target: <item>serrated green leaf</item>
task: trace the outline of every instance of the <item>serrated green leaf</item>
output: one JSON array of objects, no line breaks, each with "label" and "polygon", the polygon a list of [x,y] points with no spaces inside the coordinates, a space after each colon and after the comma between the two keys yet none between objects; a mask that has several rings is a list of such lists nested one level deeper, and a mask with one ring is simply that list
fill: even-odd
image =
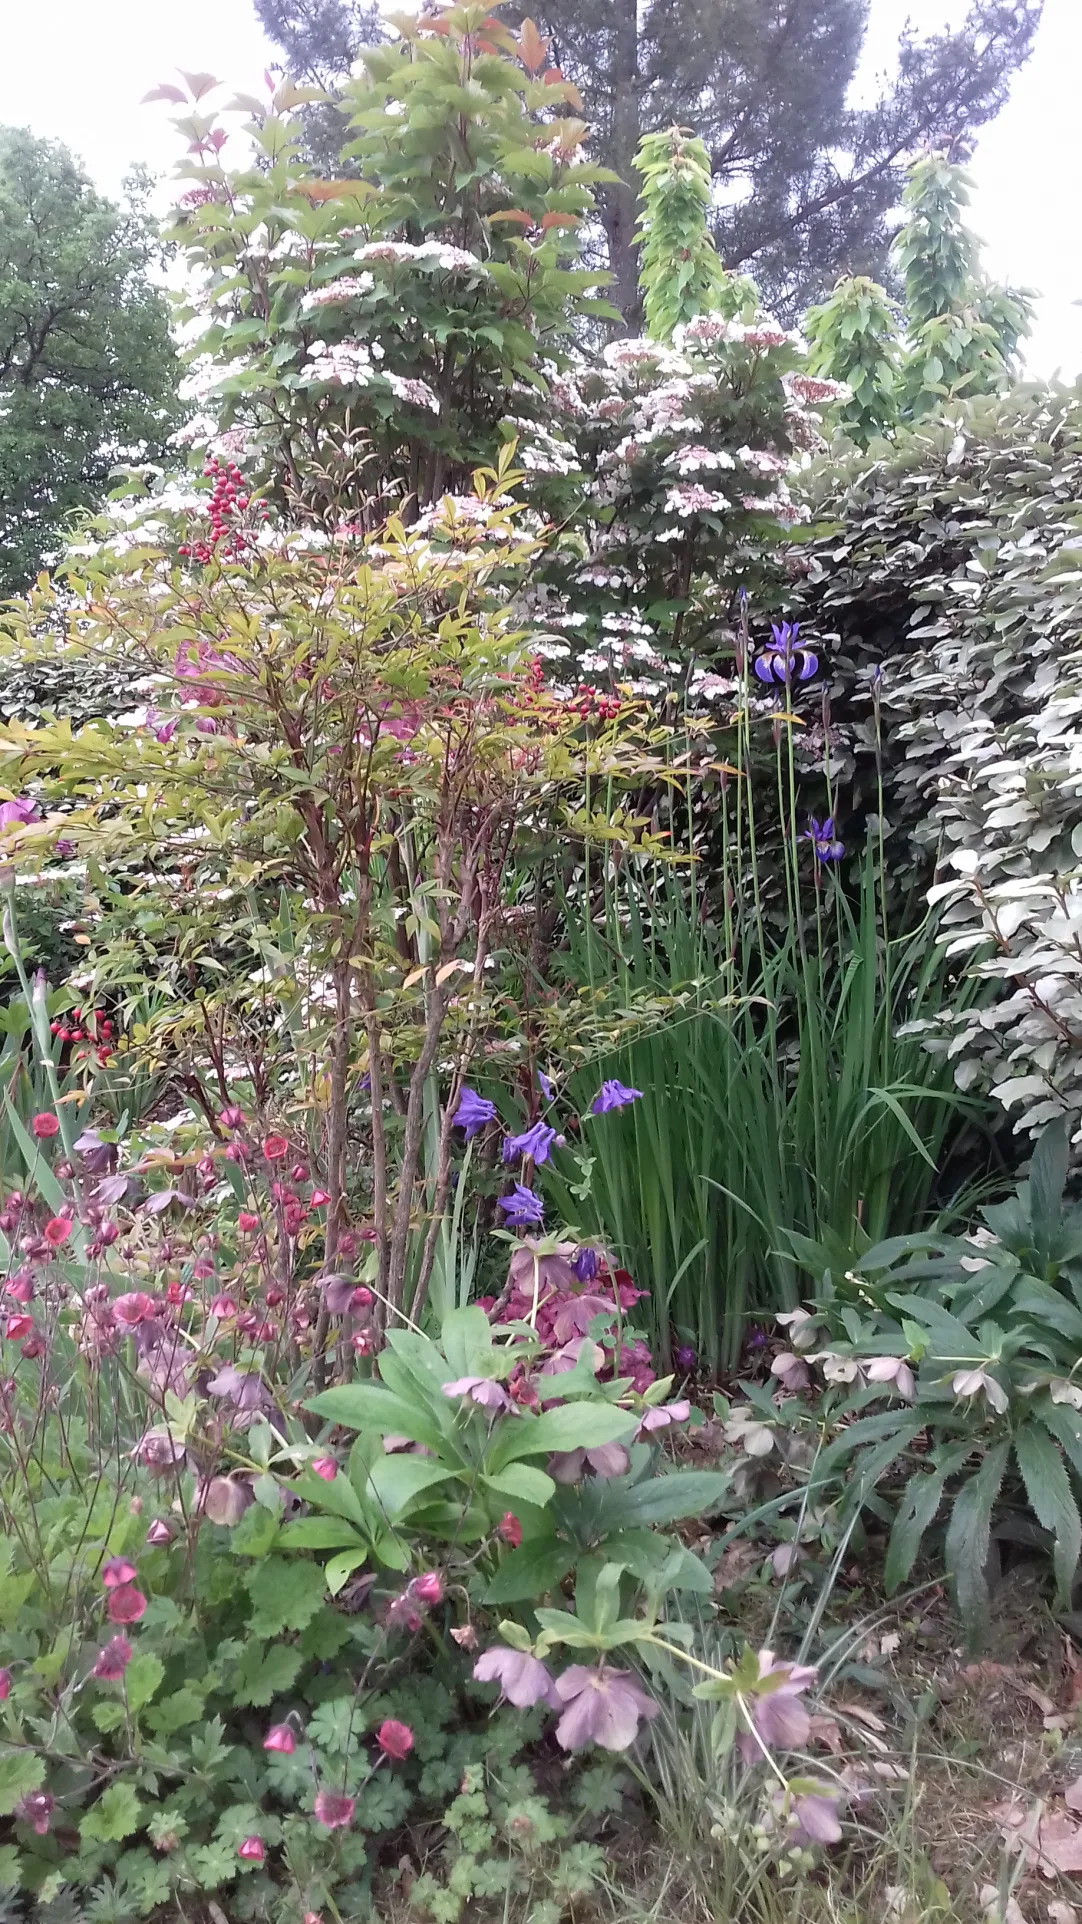
[{"label": "serrated green leaf", "polygon": [[45,1778],[44,1760],[28,1749],[0,1754],[0,1815],[10,1815],[24,1797],[41,1787]]},{"label": "serrated green leaf", "polygon": [[139,1829],[143,1821],[143,1806],[133,1784],[124,1781],[111,1784],[96,1803],[86,1812],[79,1825],[80,1836],[84,1839],[106,1843],[119,1842]]},{"label": "serrated green leaf", "polygon": [[1029,1501],[1038,1520],[1055,1537],[1054,1562],[1058,1602],[1063,1609],[1069,1607],[1072,1587],[1082,1548],[1082,1520],[1059,1449],[1045,1429],[1032,1422],[1021,1425],[1014,1438],[1015,1454]]},{"label": "serrated green leaf", "polygon": [[999,1493],[1010,1450],[1009,1442],[1001,1442],[989,1450],[978,1472],[965,1483],[955,1499],[945,1545],[945,1563],[952,1580],[959,1611],[971,1642],[978,1640],[986,1620],[988,1605],[986,1566],[989,1552],[992,1509]]},{"label": "serrated green leaf", "polygon": [[318,1565],[300,1560],[288,1561],[280,1557],[269,1557],[245,1573],[245,1583],[254,1604],[249,1627],[255,1637],[277,1637],[287,1630],[301,1630],[323,1605],[325,1591],[324,1574]]},{"label": "serrated green leaf", "polygon": [[551,1539],[521,1545],[508,1555],[490,1581],[484,1593],[485,1604],[499,1604],[526,1599],[535,1601],[557,1586],[574,1566],[576,1552],[569,1546]]},{"label": "serrated green leaf", "polygon": [[301,1654],[295,1647],[277,1642],[266,1649],[254,1639],[246,1642],[233,1687],[234,1700],[237,1704],[263,1708],[268,1707],[275,1697],[288,1691],[295,1682],[302,1663]]},{"label": "serrated green leaf", "polygon": [[140,1652],[133,1657],[125,1670],[124,1685],[129,1709],[133,1712],[139,1711],[153,1698],[164,1677],[164,1665],[153,1652]]}]

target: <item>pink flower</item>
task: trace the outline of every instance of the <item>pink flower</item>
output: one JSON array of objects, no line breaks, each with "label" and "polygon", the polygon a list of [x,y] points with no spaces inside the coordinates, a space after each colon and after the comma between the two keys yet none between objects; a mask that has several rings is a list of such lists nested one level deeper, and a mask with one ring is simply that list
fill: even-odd
[{"label": "pink flower", "polygon": [[237,1218],[238,1226],[242,1233],[253,1233],[260,1227],[260,1219],[258,1215],[248,1211],[240,1211]]},{"label": "pink flower", "polygon": [[682,1399],[675,1402],[647,1409],[644,1413],[637,1432],[639,1436],[688,1420],[691,1408],[689,1400]]},{"label": "pink flower", "polygon": [[472,1376],[468,1376],[442,1384],[445,1396],[466,1398],[479,1407],[502,1411],[511,1407],[511,1400],[501,1385],[489,1379]]},{"label": "pink flower", "polygon": [[636,1736],[641,1718],[654,1718],[660,1706],[645,1693],[629,1672],[574,1665],[555,1680],[556,1697],[566,1706],[556,1728],[556,1739],[563,1749],[580,1749],[593,1742],[610,1751],[627,1749]]},{"label": "pink flower", "polygon": [[114,1320],[126,1332],[132,1332],[141,1324],[153,1318],[156,1310],[155,1302],[145,1291],[127,1292],[114,1300],[112,1307]]},{"label": "pink flower", "polygon": [[516,1548],[520,1546],[523,1538],[523,1528],[520,1520],[514,1513],[507,1511],[502,1517],[498,1526],[498,1535],[512,1547]]},{"label": "pink flower", "polygon": [[528,1653],[497,1645],[484,1652],[477,1660],[472,1674],[477,1681],[498,1681],[504,1697],[516,1707],[527,1708],[541,1701],[556,1708],[553,1679],[545,1664]]},{"label": "pink flower", "polygon": [[147,1598],[131,1584],[123,1584],[109,1591],[107,1605],[107,1614],[110,1621],[119,1624],[126,1624],[136,1622],[142,1618],[147,1608]]},{"label": "pink flower", "polygon": [[70,1218],[62,1217],[55,1217],[47,1221],[42,1231],[45,1240],[52,1248],[60,1248],[68,1239],[72,1233],[74,1225]]},{"label": "pink flower", "polygon": [[809,1739],[811,1723],[808,1710],[798,1699],[818,1675],[816,1667],[776,1663],[772,1651],[764,1649],[758,1653],[759,1673],[758,1687],[744,1699],[752,1730],[742,1732],[738,1740],[742,1756],[749,1763],[761,1759],[763,1749],[801,1749]]},{"label": "pink flower", "polygon": [[11,1685],[11,1673],[9,1669],[4,1668],[0,1670],[0,1701],[6,1701],[9,1697]]},{"label": "pink flower", "polygon": [[569,1485],[579,1481],[588,1466],[598,1478],[608,1479],[624,1475],[630,1467],[630,1459],[624,1445],[609,1443],[586,1449],[552,1453],[548,1462],[548,1472],[558,1483]]},{"label": "pink flower", "polygon": [[319,1188],[312,1190],[310,1200],[312,1207],[317,1208],[323,1207],[330,1201],[330,1197],[329,1193]]},{"label": "pink flower", "polygon": [[381,1750],[392,1759],[400,1761],[404,1760],[413,1747],[414,1739],[411,1729],[406,1725],[394,1719],[388,1719],[382,1723],[377,1733],[377,1742]]},{"label": "pink flower", "polygon": [[443,1596],[443,1582],[439,1572],[428,1572],[420,1575],[412,1580],[407,1589],[414,1599],[428,1605],[439,1605]]},{"label": "pink flower", "polygon": [[103,1587],[110,1589],[132,1584],[138,1574],[135,1565],[126,1558],[118,1556],[108,1559],[102,1567],[101,1576]]},{"label": "pink flower", "polygon": [[318,1823],[328,1830],[348,1826],[352,1820],[355,1808],[355,1799],[343,1793],[322,1789],[316,1795],[314,1803],[314,1813]]},{"label": "pink flower", "polygon": [[329,1457],[320,1457],[313,1460],[310,1467],[316,1475],[326,1482],[334,1481],[338,1474],[338,1467],[336,1461]]},{"label": "pink flower", "polygon": [[237,1315],[237,1305],[234,1299],[227,1295],[219,1295],[214,1298],[210,1306],[210,1315],[220,1321],[230,1320]]},{"label": "pink flower", "polygon": [[13,1341],[20,1341],[29,1335],[33,1327],[33,1316],[23,1313],[9,1315],[4,1326],[6,1338]]},{"label": "pink flower", "polygon": [[786,1390],[796,1392],[808,1386],[810,1379],[810,1374],[807,1364],[800,1358],[792,1353],[782,1352],[773,1359],[771,1366],[771,1373],[778,1377]]},{"label": "pink flower", "polygon": [[407,1591],[394,1598],[387,1609],[387,1626],[413,1634],[421,1628],[424,1619]]},{"label": "pink flower", "polygon": [[111,1639],[99,1652],[90,1673],[97,1679],[105,1681],[117,1681],[121,1679],[133,1655],[132,1647],[125,1637],[118,1635]]},{"label": "pink flower", "polygon": [[256,1835],[249,1835],[237,1846],[237,1854],[242,1860],[262,1863],[265,1858],[265,1849],[262,1839]]},{"label": "pink flower", "polygon": [[171,1542],[173,1538],[173,1530],[169,1523],[162,1519],[155,1519],[148,1528],[145,1540],[148,1545],[155,1547],[161,1547]]},{"label": "pink flower", "polygon": [[34,1137],[40,1140],[50,1139],[56,1136],[60,1128],[59,1120],[53,1112],[40,1112],[32,1118],[31,1127]]},{"label": "pink flower", "polygon": [[842,1834],[838,1813],[839,1793],[827,1785],[817,1784],[815,1788],[796,1794],[793,1799],[792,1817],[795,1821],[794,1841],[829,1844],[840,1841]]},{"label": "pink flower", "polygon": [[55,1804],[55,1799],[51,1793],[44,1791],[35,1791],[24,1797],[16,1808],[16,1816],[29,1825],[39,1835],[47,1834]]},{"label": "pink flower", "polygon": [[197,1493],[197,1507],[201,1506],[206,1517],[212,1522],[226,1528],[231,1528],[236,1526],[254,1499],[250,1485],[230,1476],[211,1478]]},{"label": "pink flower", "polygon": [[296,1743],[292,1727],[287,1722],[270,1727],[264,1739],[263,1748],[268,1751],[291,1755],[295,1751]]},{"label": "pink flower", "polygon": [[270,1134],[262,1141],[262,1151],[264,1158],[270,1161],[281,1160],[289,1154],[289,1144],[287,1139],[279,1134]]},{"label": "pink flower", "polygon": [[236,1105],[227,1105],[220,1113],[219,1119],[223,1126],[231,1130],[239,1129],[244,1127],[246,1119],[244,1110]]},{"label": "pink flower", "polygon": [[906,1401],[912,1401],[915,1394],[915,1381],[912,1369],[903,1357],[879,1356],[861,1365],[869,1382],[892,1384],[896,1393]]}]

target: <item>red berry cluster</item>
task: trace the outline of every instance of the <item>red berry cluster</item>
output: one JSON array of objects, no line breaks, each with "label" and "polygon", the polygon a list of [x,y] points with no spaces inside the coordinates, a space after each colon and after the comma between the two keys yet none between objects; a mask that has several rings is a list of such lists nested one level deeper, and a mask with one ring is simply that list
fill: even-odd
[{"label": "red berry cluster", "polygon": [[[180,543],[178,554],[206,565],[216,556],[238,560],[252,545],[252,535],[241,525],[240,518],[251,506],[241,469],[234,463],[220,463],[216,456],[210,456],[204,466],[203,475],[214,482],[208,505],[209,537]],[[269,512],[265,504],[259,504],[257,512],[265,521]]]},{"label": "red berry cluster", "polygon": [[[102,1066],[108,1065],[114,1051],[113,1039],[114,1025],[101,1008],[86,1009],[76,1006],[70,1012],[70,1017],[51,1021],[50,1032],[64,1043],[90,1043],[96,1047],[98,1059]],[[74,1050],[75,1059],[86,1058],[92,1051],[86,1047]]]},{"label": "red berry cluster", "polygon": [[614,719],[619,715],[622,705],[619,697],[606,693],[581,682],[577,686],[573,697],[566,705],[570,712],[577,714],[583,720],[593,720],[604,722]]}]

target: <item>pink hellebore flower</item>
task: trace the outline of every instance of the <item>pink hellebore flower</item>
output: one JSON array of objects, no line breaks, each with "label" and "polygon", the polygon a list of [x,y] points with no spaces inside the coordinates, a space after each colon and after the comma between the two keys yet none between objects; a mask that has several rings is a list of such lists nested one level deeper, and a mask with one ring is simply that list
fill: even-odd
[{"label": "pink hellebore flower", "polygon": [[90,1673],[96,1678],[105,1681],[120,1681],[133,1655],[132,1646],[125,1637],[118,1635],[110,1639],[99,1652]]},{"label": "pink hellebore flower", "polygon": [[265,1859],[265,1849],[262,1839],[256,1835],[249,1835],[237,1846],[237,1856],[244,1860],[259,1863],[263,1863]]},{"label": "pink hellebore flower", "polygon": [[991,1408],[998,1413],[1007,1411],[1009,1399],[1001,1384],[982,1367],[958,1371],[952,1379],[952,1389],[955,1395],[970,1397],[982,1392]]},{"label": "pink hellebore flower", "polygon": [[881,1356],[862,1363],[862,1367],[868,1381],[875,1383],[892,1384],[896,1393],[906,1401],[912,1401],[915,1394],[915,1381],[912,1369],[904,1358]]},{"label": "pink hellebore flower", "polygon": [[336,1461],[330,1457],[322,1456],[313,1460],[310,1466],[313,1471],[322,1481],[329,1482],[334,1481],[338,1474],[338,1467]]},{"label": "pink hellebore flower", "polygon": [[343,1793],[322,1789],[316,1795],[314,1802],[314,1813],[318,1823],[328,1830],[348,1826],[352,1820],[355,1808],[355,1799]]},{"label": "pink hellebore flower", "polygon": [[512,1407],[511,1399],[501,1385],[489,1379],[473,1376],[468,1376],[442,1384],[443,1393],[447,1396],[467,1399],[479,1407],[495,1410],[504,1410]]},{"label": "pink hellebore flower", "polygon": [[291,1755],[297,1748],[294,1733],[288,1722],[270,1726],[264,1739],[263,1748],[268,1751]]},{"label": "pink hellebore flower", "polygon": [[413,1748],[414,1739],[412,1731],[408,1726],[394,1719],[388,1719],[382,1723],[377,1733],[377,1743],[384,1754],[397,1761],[403,1761]]},{"label": "pink hellebore flower", "polygon": [[771,1651],[764,1649],[758,1653],[759,1669],[759,1688],[745,1700],[745,1709],[753,1729],[742,1733],[739,1739],[740,1750],[747,1763],[761,1759],[763,1748],[790,1750],[802,1748],[808,1740],[811,1727],[810,1713],[798,1699],[819,1674],[814,1666],[777,1664]]},{"label": "pink hellebore flower", "polygon": [[150,1525],[147,1531],[145,1540],[148,1545],[154,1547],[161,1547],[171,1542],[173,1538],[173,1530],[170,1524],[162,1519],[155,1519]]},{"label": "pink hellebore flower", "polygon": [[794,1841],[826,1844],[839,1842],[842,1834],[838,1813],[838,1794],[828,1785],[816,1785],[816,1789],[798,1793],[794,1796],[791,1815],[797,1825]]},{"label": "pink hellebore flower", "polygon": [[102,1568],[101,1579],[103,1586],[108,1589],[131,1584],[137,1577],[137,1568],[126,1558],[118,1556],[107,1560]]},{"label": "pink hellebore flower", "polygon": [[226,1528],[234,1528],[254,1499],[250,1485],[231,1476],[213,1477],[197,1490],[197,1503],[210,1521]]},{"label": "pink hellebore flower", "polygon": [[629,1672],[574,1665],[555,1680],[556,1697],[565,1707],[556,1727],[557,1742],[566,1750],[580,1749],[593,1742],[610,1751],[624,1750],[634,1741],[641,1718],[654,1718],[660,1706],[645,1693]]},{"label": "pink hellebore flower", "polygon": [[109,1621],[118,1624],[127,1624],[139,1621],[147,1610],[147,1598],[131,1584],[123,1584],[109,1590],[106,1611]]},{"label": "pink hellebore flower", "polygon": [[625,1446],[615,1443],[607,1443],[589,1449],[581,1448],[570,1451],[553,1453],[548,1460],[548,1471],[557,1483],[569,1485],[578,1482],[588,1466],[598,1478],[608,1479],[624,1475],[630,1467],[630,1460]]},{"label": "pink hellebore flower", "polygon": [[788,1352],[782,1352],[773,1359],[770,1373],[779,1378],[785,1389],[794,1392],[807,1387],[810,1382],[810,1373],[807,1365],[800,1357]]},{"label": "pink hellebore flower", "polygon": [[798,1308],[792,1311],[777,1313],[774,1320],[781,1326],[788,1329],[789,1339],[794,1350],[806,1350],[815,1340],[819,1319],[810,1312],[802,1308]]},{"label": "pink hellebore flower", "polygon": [[675,1402],[650,1408],[645,1411],[639,1425],[638,1436],[666,1428],[676,1423],[686,1421],[690,1415],[691,1406],[688,1400],[682,1399]]},{"label": "pink hellebore flower", "polygon": [[472,1673],[475,1681],[498,1682],[505,1699],[518,1708],[528,1708],[542,1701],[554,1709],[560,1701],[555,1697],[553,1679],[545,1664],[528,1653],[497,1645],[487,1650],[478,1658]]}]

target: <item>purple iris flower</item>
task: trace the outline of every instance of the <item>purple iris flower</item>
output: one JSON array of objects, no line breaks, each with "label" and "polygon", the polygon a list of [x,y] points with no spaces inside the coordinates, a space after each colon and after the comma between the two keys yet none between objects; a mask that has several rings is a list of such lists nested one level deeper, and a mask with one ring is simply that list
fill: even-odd
[{"label": "purple iris flower", "polygon": [[591,1105],[591,1112],[595,1115],[601,1115],[629,1104],[642,1097],[642,1092],[623,1084],[617,1079],[603,1081],[601,1089]]},{"label": "purple iris flower", "polygon": [[544,1212],[541,1199],[525,1185],[517,1183],[509,1195],[498,1200],[498,1208],[503,1213],[506,1226],[516,1228],[541,1225]]},{"label": "purple iris flower", "polygon": [[599,1259],[596,1249],[584,1246],[579,1248],[573,1261],[572,1267],[578,1280],[585,1283],[593,1280],[597,1276],[599,1265]]},{"label": "purple iris flower", "polygon": [[459,1100],[453,1120],[454,1125],[464,1128],[466,1140],[470,1139],[497,1116],[494,1102],[478,1095],[476,1091],[464,1085],[461,1090]]},{"label": "purple iris flower", "polygon": [[845,851],[844,843],[835,837],[834,820],[832,815],[824,819],[821,824],[816,817],[809,817],[809,827],[803,838],[812,843],[815,857],[818,862],[837,862],[843,858]]},{"label": "purple iris flower", "polygon": [[818,668],[818,657],[811,649],[797,645],[800,624],[772,624],[772,639],[755,659],[753,666],[756,676],[763,682],[787,685],[795,680],[805,681],[815,674]]},{"label": "purple iris flower", "polygon": [[538,1121],[519,1135],[505,1137],[503,1148],[503,1161],[511,1162],[521,1157],[529,1157],[537,1166],[548,1160],[552,1144],[558,1139],[556,1130],[542,1121]]}]

